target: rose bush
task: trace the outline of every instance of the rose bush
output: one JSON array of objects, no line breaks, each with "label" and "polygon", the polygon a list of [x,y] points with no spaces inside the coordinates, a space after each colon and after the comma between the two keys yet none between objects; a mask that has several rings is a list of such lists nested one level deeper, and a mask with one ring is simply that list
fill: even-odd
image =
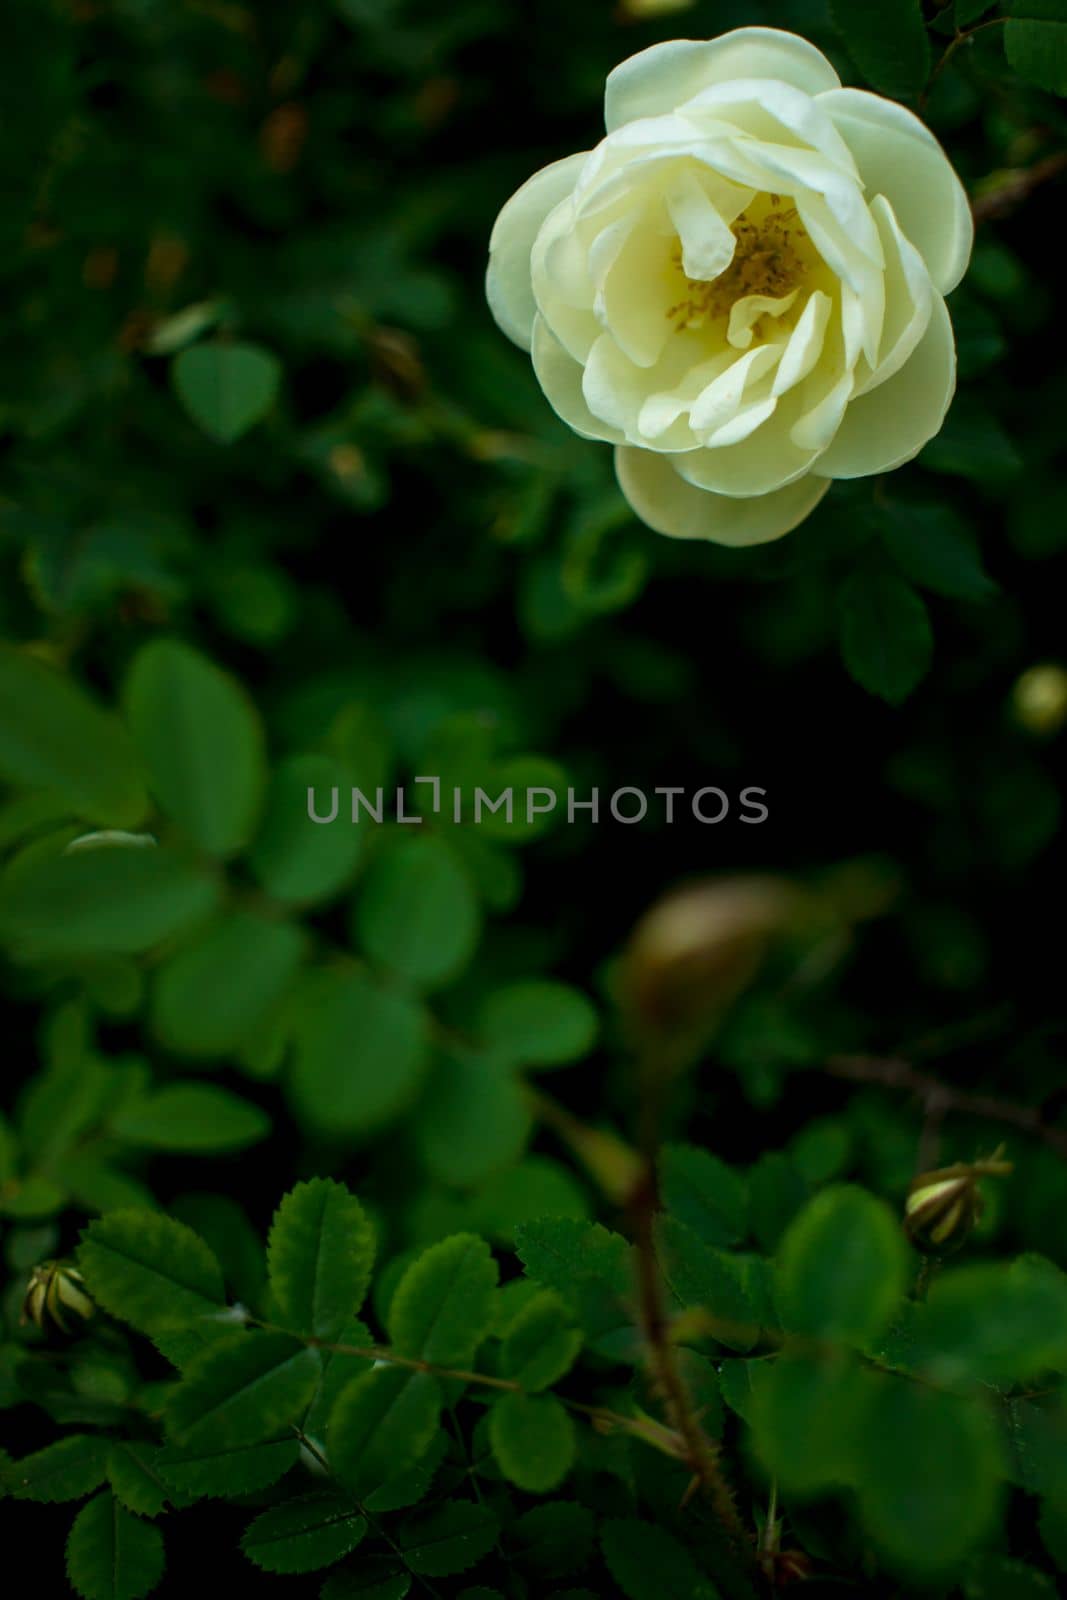
[{"label": "rose bush", "polygon": [[776,539],[803,521],[834,480],[884,472],[910,460],[941,427],[955,387],[955,348],[944,296],[960,281],[969,260],[974,230],[966,194],[937,140],[911,111],[867,91],[844,87],[822,52],[792,33],[750,26],[708,42],[676,41],[655,45],[617,66],[606,82],[606,137],[594,148],[538,171],[505,205],[492,232],[487,287],[490,306],[502,330],[530,352],[538,379],[554,409],[578,433],[615,444],[619,483],[638,516],[659,533],[741,546]]}]

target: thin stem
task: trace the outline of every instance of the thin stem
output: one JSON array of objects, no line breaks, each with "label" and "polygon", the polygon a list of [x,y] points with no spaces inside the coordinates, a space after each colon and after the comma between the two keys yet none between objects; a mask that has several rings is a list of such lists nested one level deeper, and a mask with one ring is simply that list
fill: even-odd
[{"label": "thin stem", "polygon": [[997,17],[978,24],[971,28],[957,33],[948,45],[933,69],[918,102],[920,111],[924,110],[934,85],[962,45],[968,42],[977,34],[991,27],[1001,25],[1010,19],[1004,17]]},{"label": "thin stem", "polygon": [[638,1143],[642,1169],[629,1201],[636,1252],[639,1323],[644,1338],[648,1367],[663,1401],[670,1424],[685,1446],[685,1459],[738,1554],[749,1566],[753,1553],[730,1487],[721,1468],[719,1449],[702,1428],[677,1359],[664,1306],[660,1271],[655,1249],[654,1224],[659,1205],[658,1162],[664,1095],[672,1074],[672,1063],[659,1057],[652,1046],[640,1066],[641,1099]]},{"label": "thin stem", "polygon": [[1052,153],[1028,168],[1016,169],[1005,174],[1002,182],[977,197],[972,206],[975,223],[979,224],[998,216],[1025,200],[1035,189],[1067,171],[1067,152]]},{"label": "thin stem", "polygon": [[903,1059],[843,1055],[832,1057],[825,1065],[825,1070],[834,1076],[852,1081],[873,1084],[910,1093],[916,1097],[928,1116],[954,1112],[1013,1127],[1040,1140],[1062,1157],[1067,1160],[1067,1131],[1049,1126],[1044,1122],[1039,1108],[1024,1106],[992,1095],[978,1094],[954,1088],[931,1074],[922,1072]]}]

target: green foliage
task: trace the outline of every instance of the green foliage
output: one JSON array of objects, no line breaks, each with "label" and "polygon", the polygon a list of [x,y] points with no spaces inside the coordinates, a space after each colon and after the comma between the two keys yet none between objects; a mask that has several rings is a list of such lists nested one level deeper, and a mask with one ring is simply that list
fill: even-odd
[{"label": "green foliage", "polygon": [[132,734],[148,771],[151,787],[162,808],[189,837],[209,854],[226,855],[248,841],[258,816],[264,782],[262,735],[256,711],[234,681],[196,651],[178,640],[157,640],[144,647],[133,663],[125,687],[125,704]]},{"label": "green foliage", "polygon": [[225,1301],[222,1274],[214,1255],[192,1230],[168,1217],[133,1211],[114,1211],[87,1227],[79,1249],[78,1260],[94,1300],[114,1315],[149,1334],[217,1317]]},{"label": "green foliage", "polygon": [[1056,94],[1067,94],[1067,9],[1062,0],[1012,0],[1005,30],[1005,47],[1009,62],[1024,79]]},{"label": "green foliage", "polygon": [[[13,3],[4,60],[4,489],[0,507],[0,962],[10,1067],[0,1120],[1,1487],[15,1515],[8,1553],[42,1589],[84,1596],[186,1596],[204,1582],[336,1599],[753,1600],[766,1586],[750,1551],[782,1580],[807,1561],[814,1591],[1009,1600],[1054,1593],[1067,1559],[1067,1249],[1054,1224],[1066,1205],[1059,949],[1048,933],[1067,712],[1060,597],[1064,534],[1057,210],[1066,127],[1067,13],[1061,0],[690,5],[318,0],[294,6]],[[484,248],[499,205],[533,170],[596,137],[605,70],[658,40],[753,25],[790,28],[827,50],[845,82],[907,100],[940,139],[976,206],[975,259],[950,301],[961,383],[944,428],[915,462],[881,481],[839,482],[802,530],[752,550],[657,538],[634,521],[602,452],[566,431],[484,309]],[[980,1182],[984,1210],[952,1259],[917,1258],[900,1227],[915,1166],[975,1162],[1005,1140],[1010,1173]],[[707,870],[714,891],[685,984],[640,988],[626,933],[660,892]],[[739,945],[718,878],[758,870],[787,892],[789,928]],[[692,976],[709,1028],[684,1061],[644,1024],[689,1002]],[[671,784],[722,789],[731,811],[715,828],[658,803]],[[701,1482],[678,1411],[707,1437],[719,1482]],[[614,821],[610,796],[631,785],[651,801],[642,823]],[[740,820],[737,795],[751,783],[770,809],[763,831]]]},{"label": "green foliage", "polygon": [[915,98],[925,83],[931,68],[931,50],[919,0],[882,0],[876,7],[851,4],[846,0],[832,0],[831,8],[834,20],[851,55],[872,87],[882,94],[895,99]]},{"label": "green foliage", "polygon": [[933,642],[927,609],[921,597],[910,586],[890,572],[873,568],[856,572],[849,578],[840,595],[840,622],[842,655],[850,673],[866,690],[894,704],[904,700],[929,669]]},{"label": "green foliage", "polygon": [[590,1050],[595,1040],[598,1026],[596,1012],[582,993],[564,984],[548,980],[525,980],[497,989],[486,998],[480,1021],[481,1032],[487,1043],[521,1064],[529,1066],[552,1067],[582,1059]]},{"label": "green foliage", "polygon": [[440,1365],[458,1367],[467,1365],[492,1325],[498,1270],[486,1243],[473,1236],[460,1234],[434,1245],[406,1270],[390,1301],[388,1324],[392,1341],[401,1354]]},{"label": "green foliage", "polygon": [[88,1503],[79,1513],[71,1529],[66,1548],[67,1574],[73,1589],[86,1600],[139,1600],[153,1590],[161,1577],[164,1565],[163,1541],[158,1531],[150,1524],[124,1510],[110,1493],[104,1492]]},{"label": "green foliage", "polygon": [[531,1493],[544,1493],[557,1488],[572,1466],[576,1449],[574,1426],[565,1410],[553,1396],[515,1394],[506,1395],[494,1404],[490,1417],[489,1433],[494,1455],[505,1476],[520,1488]]},{"label": "green foliage", "polygon": [[172,370],[176,392],[189,415],[211,438],[222,444],[232,443],[244,434],[270,410],[276,398],[281,378],[281,367],[276,357],[262,348],[245,343],[208,343],[187,348],[176,357]]},{"label": "green foliage", "polygon": [[335,1342],[348,1322],[361,1305],[368,1289],[374,1256],[374,1231],[358,1200],[340,1184],[319,1178],[298,1186],[285,1198],[275,1215],[268,1242],[268,1263],[275,1313],[292,1332]]},{"label": "green foliage", "polygon": [[779,1306],[787,1328],[807,1335],[864,1346],[877,1338],[889,1324],[903,1292],[906,1272],[905,1247],[898,1223],[888,1206],[856,1187],[843,1186],[822,1190],[792,1222],[779,1245]]},{"label": "green foliage", "polygon": [[288,1501],[261,1514],[246,1528],[240,1547],[256,1566],[273,1573],[302,1573],[333,1565],[358,1545],[367,1530],[367,1521],[349,1501],[340,1496],[325,1493],[308,1495]]}]

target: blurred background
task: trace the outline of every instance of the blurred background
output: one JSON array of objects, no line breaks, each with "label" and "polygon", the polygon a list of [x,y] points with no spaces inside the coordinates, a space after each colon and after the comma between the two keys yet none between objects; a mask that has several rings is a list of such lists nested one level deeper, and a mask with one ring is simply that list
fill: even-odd
[{"label": "blurred background", "polygon": [[[1064,147],[1063,105],[1008,70],[998,28],[982,29],[937,77],[924,110],[982,209],[973,269],[950,303],[959,339],[961,387],[943,435],[887,482],[836,486],[811,521],[777,545],[741,552],[661,540],[634,521],[614,484],[610,451],[572,436],[542,399],[526,359],[493,326],[482,293],[488,231],[501,204],[537,167],[598,140],[605,73],[655,40],[759,22],[799,30],[828,51],[847,83],[863,81],[820,1],[654,3],[650,0],[303,0],[14,1],[5,46],[0,348],[0,623],[20,662],[47,663],[102,706],[122,705],[156,802],[134,820],[169,850],[225,862],[226,885],[207,914],[117,936],[80,903],[0,890],[9,1070],[1,1098],[17,1129],[4,1206],[11,1271],[71,1239],[87,1214],[133,1196],[223,1215],[235,1202],[261,1226],[285,1183],[312,1170],[342,1172],[376,1207],[395,1251],[471,1218],[506,1242],[515,1219],[545,1207],[608,1214],[572,1134],[513,1086],[539,1063],[517,1047],[506,1093],[485,1065],[485,1007],[499,990],[545,978],[591,997],[600,1018],[539,1085],[584,1126],[628,1135],[633,1095],[613,1011],[613,961],[631,926],[660,892],[695,875],[763,871],[807,886],[822,909],[803,939],[744,998],[675,1109],[678,1129],[771,1184],[764,1248],[807,1183],[852,1173],[899,1199],[913,1171],[922,1119],[909,1096],[825,1073],[831,1056],[905,1056],[949,1082],[1062,1114],[1065,1084],[1059,841],[1067,681],[1062,612],[1067,502],[1063,479],[1062,185],[1021,179]],[[290,802],[308,772],[372,786],[434,772],[575,787],[765,788],[767,822],[646,822],[432,831],[437,854],[412,866],[393,828],[344,830],[314,888],[284,882],[300,848]],[[1067,1200],[1065,1168],[1043,1144],[986,1122],[948,1117],[940,1153],[971,1160],[1003,1135],[1026,1173],[982,1224],[997,1247],[1058,1249],[1041,1222]],[[35,705],[17,672],[4,707],[2,842],[15,858],[122,819],[62,796],[44,805],[20,755]],[[258,1118],[226,1146],[167,1140],[113,1106],[189,1080],[235,1097]],[[434,1044],[396,1067],[398,1094],[368,1106],[353,1041],[385,1029],[371,1075],[390,1081],[401,1025],[339,987],[353,953],[428,1016]],[[247,818],[220,842],[160,777],[167,746],[248,776]],[[238,914],[294,933],[250,1000]],[[410,889],[417,929],[451,953],[412,962],[401,912]],[[55,1132],[75,1074],[97,1076],[98,1098]],[[870,650],[840,644],[856,611],[890,621]],[[180,640],[226,675],[201,681],[189,658],[145,656],[162,641]],[[439,1076],[458,1036],[465,1078]],[[76,895],[123,896],[103,876]]]}]

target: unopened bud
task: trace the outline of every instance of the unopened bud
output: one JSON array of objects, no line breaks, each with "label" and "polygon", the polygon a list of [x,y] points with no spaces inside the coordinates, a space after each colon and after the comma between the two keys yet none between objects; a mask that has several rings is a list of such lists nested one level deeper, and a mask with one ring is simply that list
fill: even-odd
[{"label": "unopened bud", "polygon": [[921,1175],[913,1181],[905,1206],[904,1229],[911,1241],[919,1250],[932,1254],[944,1254],[960,1249],[983,1214],[984,1201],[979,1185],[980,1177],[1006,1175],[1012,1171],[1012,1164],[1001,1160],[999,1149],[990,1159],[969,1164],[958,1164]]},{"label": "unopened bud", "polygon": [[754,978],[772,939],[794,923],[801,901],[800,893],[782,879],[742,877],[708,881],[675,891],[653,906],[637,926],[624,961],[625,998],[639,1026],[645,1032],[682,1037],[710,1026]]},{"label": "unopened bud", "polygon": [[94,1313],[94,1304],[85,1290],[82,1275],[70,1262],[53,1260],[42,1263],[33,1269],[23,1302],[22,1322],[31,1321],[43,1330],[51,1320],[63,1333],[73,1332],[69,1318],[76,1318],[86,1322]]}]

